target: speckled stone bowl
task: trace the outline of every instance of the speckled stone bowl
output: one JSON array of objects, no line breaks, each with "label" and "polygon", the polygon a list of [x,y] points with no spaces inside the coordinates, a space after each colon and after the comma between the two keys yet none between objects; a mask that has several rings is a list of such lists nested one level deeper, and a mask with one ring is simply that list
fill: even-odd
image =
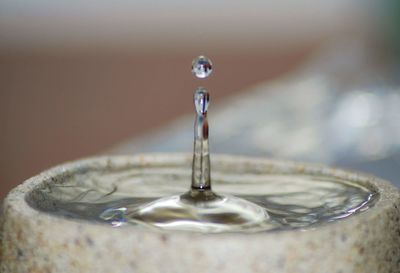
[{"label": "speckled stone bowl", "polygon": [[373,207],[363,212],[342,220],[304,231],[298,230],[289,230],[276,232],[207,234],[184,232],[158,232],[128,225],[121,228],[113,228],[105,224],[64,218],[34,209],[27,202],[32,190],[44,184],[58,183],[77,172],[83,173],[91,170],[114,171],[120,168],[139,168],[145,166],[168,164],[191,166],[191,155],[170,155],[166,154],[91,158],[58,166],[28,180],[9,193],[3,205],[0,252],[1,272],[7,273],[30,272],[51,273],[64,272],[94,272],[98,273],[121,272],[166,273],[211,272],[228,273],[265,272],[275,273],[352,272],[400,272],[400,202],[398,190],[389,183],[370,176],[313,165],[229,156],[212,156],[213,169],[227,171],[231,170],[247,172],[277,172],[296,174],[322,174],[328,176],[337,177],[361,184],[379,193],[379,198]]}]

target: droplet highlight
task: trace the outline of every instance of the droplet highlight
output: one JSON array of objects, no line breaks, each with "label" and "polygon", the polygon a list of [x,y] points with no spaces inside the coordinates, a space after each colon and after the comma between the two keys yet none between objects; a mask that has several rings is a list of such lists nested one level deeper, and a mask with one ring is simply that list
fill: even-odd
[{"label": "droplet highlight", "polygon": [[198,87],[195,92],[194,97],[194,101],[195,107],[197,114],[202,115],[206,114],[207,112],[208,107],[209,103],[209,99],[210,97],[208,92],[205,88],[201,87]]},{"label": "droplet highlight", "polygon": [[211,60],[205,56],[199,56],[192,61],[192,73],[198,78],[206,78],[211,75],[211,74],[213,70],[213,66]]}]

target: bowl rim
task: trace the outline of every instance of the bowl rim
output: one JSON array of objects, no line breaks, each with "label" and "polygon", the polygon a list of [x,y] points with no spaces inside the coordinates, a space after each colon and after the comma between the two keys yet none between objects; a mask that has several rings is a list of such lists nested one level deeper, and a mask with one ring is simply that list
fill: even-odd
[{"label": "bowl rim", "polygon": [[[27,197],[32,191],[46,183],[55,183],[62,177],[68,176],[72,173],[99,169],[131,168],[137,166],[150,166],[154,165],[167,166],[177,166],[186,165],[191,166],[192,154],[172,153],[155,153],[153,154],[119,155],[90,157],[58,165],[28,179],[9,192],[4,201],[3,210],[4,221],[12,214],[16,217],[20,217],[35,221],[45,222],[52,225],[67,226],[83,226],[90,229],[108,230],[112,227],[105,224],[53,215],[34,208],[27,201]],[[350,181],[376,191],[379,195],[373,207],[363,212],[352,216],[344,220],[322,225],[316,229],[311,229],[310,232],[323,232],[346,226],[352,228],[356,225],[365,224],[379,216],[388,209],[393,207],[394,200],[400,200],[400,191],[389,182],[368,174],[329,167],[319,164],[297,162],[265,158],[218,154],[214,154],[211,159],[214,166],[221,167],[235,166],[242,169],[263,170],[264,172],[279,171],[279,173],[306,174],[330,176]],[[170,236],[193,236],[193,232],[172,231],[160,232],[129,225],[117,230],[122,233],[134,231],[140,233],[164,233]],[[271,236],[284,236],[282,234],[302,234],[294,230],[278,230],[274,231],[251,233],[237,233],[243,236],[258,236],[267,234]],[[212,233],[208,236],[229,236],[230,233]]]}]

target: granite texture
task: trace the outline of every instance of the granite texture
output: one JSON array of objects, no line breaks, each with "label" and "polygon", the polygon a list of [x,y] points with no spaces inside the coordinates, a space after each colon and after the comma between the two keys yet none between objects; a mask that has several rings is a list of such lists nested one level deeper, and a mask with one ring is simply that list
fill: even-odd
[{"label": "granite texture", "polygon": [[373,177],[314,165],[250,158],[226,156],[213,156],[212,161],[214,167],[227,172],[231,170],[247,172],[269,172],[322,174],[346,179],[374,189],[381,195],[372,208],[346,219],[304,231],[296,230],[247,234],[236,233],[205,234],[185,232],[158,232],[127,225],[121,228],[113,228],[105,224],[62,218],[32,208],[26,200],[33,189],[45,183],[54,183],[59,182],[75,172],[83,172],[93,169],[110,170],[165,164],[190,165],[191,155],[154,155],[122,156],[92,158],[65,164],[44,172],[28,180],[10,192],[4,203],[1,231],[0,260],[0,273],[44,272],[90,272],[103,273],[107,272],[180,273],[194,272],[265,273],[299,273],[334,272],[338,273],[379,272],[400,272],[400,196],[398,190],[389,183]]}]

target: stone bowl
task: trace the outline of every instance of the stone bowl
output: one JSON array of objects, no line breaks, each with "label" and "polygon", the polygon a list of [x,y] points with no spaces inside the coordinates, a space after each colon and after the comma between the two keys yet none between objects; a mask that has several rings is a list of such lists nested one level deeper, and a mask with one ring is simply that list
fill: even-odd
[{"label": "stone bowl", "polygon": [[340,178],[365,187],[379,195],[374,205],[368,209],[345,219],[308,229],[299,229],[251,233],[224,233],[210,234],[186,232],[161,232],[129,225],[117,229],[103,223],[63,217],[35,208],[34,204],[52,207],[51,201],[42,196],[33,193],[38,188],[58,183],[63,183],[75,174],[82,174],[98,171],[105,173],[116,172],[123,169],[159,166],[182,166],[190,171],[191,155],[174,154],[148,155],[100,157],[86,159],[58,166],[29,179],[11,191],[4,201],[1,222],[0,261],[0,272],[44,272],[94,272],[98,273],[121,272],[161,272],[165,273],[214,272],[244,273],[249,272],[281,273],[346,272],[400,272],[400,198],[399,191],[389,183],[368,175],[360,174],[329,168],[323,166],[243,157],[216,155],[212,157],[213,170],[224,172],[228,175],[232,172],[239,173],[276,173],[300,175],[306,174]]}]

